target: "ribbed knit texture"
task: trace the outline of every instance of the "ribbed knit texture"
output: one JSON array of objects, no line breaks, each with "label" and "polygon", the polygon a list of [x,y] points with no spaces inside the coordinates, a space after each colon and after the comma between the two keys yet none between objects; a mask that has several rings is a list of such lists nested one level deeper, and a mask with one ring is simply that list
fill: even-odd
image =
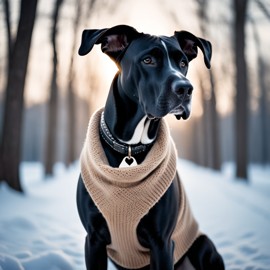
[{"label": "ribbed knit texture", "polygon": [[[103,109],[100,109],[91,117],[84,146],[81,155],[81,174],[86,188],[99,210],[106,220],[111,236],[111,244],[107,247],[107,251],[110,258],[122,267],[133,269],[144,267],[150,263],[150,255],[149,250],[141,246],[137,239],[136,230],[140,221],[159,200],[169,187],[176,175],[176,152],[175,147],[171,139],[167,125],[165,121],[161,120],[160,129],[155,143],[143,162],[137,166],[128,168],[114,168],[109,165],[100,141],[99,128],[101,113]],[[176,227],[172,237],[175,244],[174,258],[175,262],[179,260],[199,235],[198,226],[192,215],[182,184],[180,182],[181,190],[180,210]]]}]

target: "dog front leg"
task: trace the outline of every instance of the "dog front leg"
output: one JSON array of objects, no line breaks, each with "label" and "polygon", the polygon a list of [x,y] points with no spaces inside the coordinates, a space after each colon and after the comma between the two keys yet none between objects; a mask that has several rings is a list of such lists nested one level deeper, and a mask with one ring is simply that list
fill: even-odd
[{"label": "dog front leg", "polygon": [[171,237],[175,227],[177,221],[179,200],[178,196],[179,192],[177,192],[178,185],[177,178],[168,189],[156,205],[152,208],[150,210],[147,215],[143,217],[138,226],[137,231],[138,238],[141,245],[145,247],[150,249],[150,270],[174,270],[174,243]]},{"label": "dog front leg", "polygon": [[87,233],[85,244],[85,258],[86,266],[88,270],[107,270],[107,253],[106,246],[111,243],[110,234],[106,222],[102,215],[94,203],[92,199],[89,195],[83,183],[81,175],[78,182],[77,193],[77,200],[78,212],[83,225]]},{"label": "dog front leg", "polygon": [[174,259],[173,257],[174,245],[172,240],[168,241],[170,242],[164,243],[155,243],[151,246],[150,255],[150,269],[153,270],[173,270],[174,268]]},{"label": "dog front leg", "polygon": [[96,238],[94,234],[90,236],[89,233],[86,237],[85,244],[85,261],[87,270],[107,270],[107,255],[106,244],[101,243],[99,239]]},{"label": "dog front leg", "polygon": [[141,230],[141,236],[144,236],[144,239],[140,241],[143,246],[150,249],[150,270],[173,270],[174,268],[174,244],[172,240],[166,240],[158,238],[156,234],[149,233],[149,232],[145,231],[145,235]]}]

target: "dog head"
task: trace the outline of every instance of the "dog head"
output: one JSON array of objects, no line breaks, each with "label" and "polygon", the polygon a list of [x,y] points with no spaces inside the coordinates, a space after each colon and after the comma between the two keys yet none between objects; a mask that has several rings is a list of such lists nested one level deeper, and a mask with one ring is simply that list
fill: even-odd
[{"label": "dog head", "polygon": [[188,69],[189,62],[196,58],[198,53],[198,48],[202,51],[206,67],[210,69],[210,63],[212,52],[211,43],[205,39],[199,38],[186,31],[176,31],[173,36],[169,37],[165,36],[155,36],[137,32],[137,30],[127,25],[120,25],[110,28],[95,30],[83,30],[81,45],[79,51],[79,55],[85,55],[90,52],[95,44],[101,44],[102,51],[108,55],[117,65],[119,69],[119,82],[118,86],[120,91],[124,91],[128,97],[139,104],[143,112],[150,118],[160,118],[170,113],[174,114],[177,119],[187,119],[190,114],[191,102],[193,87],[186,77]]}]

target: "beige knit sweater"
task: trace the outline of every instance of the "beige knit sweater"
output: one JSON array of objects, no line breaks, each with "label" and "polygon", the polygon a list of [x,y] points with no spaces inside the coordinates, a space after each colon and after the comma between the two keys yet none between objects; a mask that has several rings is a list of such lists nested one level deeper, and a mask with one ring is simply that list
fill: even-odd
[{"label": "beige knit sweater", "polygon": [[[111,243],[107,248],[108,256],[119,265],[126,268],[133,269],[144,267],[150,263],[150,251],[140,245],[136,233],[136,229],[140,221],[159,200],[166,191],[172,182],[176,174],[176,152],[175,147],[171,139],[168,128],[164,120],[161,121],[160,129],[155,143],[146,157],[142,164],[128,168],[114,168],[109,165],[100,141],[99,126],[102,109],[100,109],[91,117],[84,146],[81,155],[81,173],[86,188],[98,208],[106,220],[111,236]],[[182,184],[180,183],[181,190],[180,199],[180,209],[177,224],[174,232],[172,238],[175,244],[174,256],[175,262],[179,260],[199,235],[198,226],[191,212]]]}]

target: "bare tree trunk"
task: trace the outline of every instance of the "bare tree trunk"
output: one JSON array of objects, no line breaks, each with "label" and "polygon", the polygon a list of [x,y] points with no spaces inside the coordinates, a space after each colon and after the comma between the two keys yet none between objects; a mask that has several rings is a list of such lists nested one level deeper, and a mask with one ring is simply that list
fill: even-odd
[{"label": "bare tree trunk", "polygon": [[57,125],[58,109],[57,111],[58,93],[57,74],[58,62],[57,47],[56,42],[58,21],[60,8],[64,0],[56,0],[52,20],[53,18],[53,23],[51,35],[51,39],[53,52],[53,69],[52,74],[50,94],[50,98],[48,106],[47,131],[46,151],[45,162],[45,175],[53,175],[53,166],[56,161],[56,147],[57,129]]},{"label": "bare tree trunk", "polygon": [[215,170],[220,170],[221,168],[221,162],[220,143],[219,122],[219,116],[216,108],[216,104],[215,85],[214,74],[212,70],[211,69],[209,73],[210,79],[211,91],[210,108],[211,126],[212,142],[211,140],[212,150],[211,148],[212,154],[212,159],[211,168]]},{"label": "bare tree trunk", "polygon": [[[4,3],[5,17],[5,21],[7,32],[7,39],[8,57],[8,65],[9,67],[11,59],[11,55],[13,44],[13,40],[11,34],[10,16],[10,9],[9,0],[5,0],[3,1]],[[8,69],[10,67],[6,68]]]},{"label": "bare tree trunk", "polygon": [[69,82],[68,87],[67,100],[68,106],[67,110],[68,115],[67,124],[68,125],[67,130],[67,149],[66,164],[69,165],[73,163],[76,159],[75,149],[76,137],[76,107],[75,102],[76,97],[74,93],[73,81],[73,77],[74,75],[73,68],[70,67],[72,71],[70,70]]},{"label": "bare tree trunk", "polygon": [[237,178],[247,181],[248,175],[247,169],[248,161],[248,104],[249,92],[247,80],[248,80],[247,73],[247,66],[245,56],[245,26],[248,0],[234,0],[234,13],[235,18],[234,27],[234,36],[235,54],[236,76],[236,101],[235,105],[236,121],[236,132],[235,136],[236,150],[236,174]]},{"label": "bare tree trunk", "polygon": [[206,96],[206,92],[205,87],[203,83],[203,79],[201,77],[200,79],[200,90],[202,91],[201,100],[203,108],[203,115],[200,120],[201,121],[201,125],[202,131],[201,130],[202,140],[202,144],[203,154],[204,152],[202,163],[201,165],[205,167],[210,167],[210,153],[209,149],[210,147],[209,142],[209,138],[211,134],[209,133],[210,129],[210,125],[211,123],[209,120],[209,104],[208,106],[209,101],[207,101]]},{"label": "bare tree trunk", "polygon": [[[8,72],[9,70],[11,58],[12,44],[13,42],[11,34],[10,15],[10,11],[9,0],[4,0],[3,2],[4,6],[5,22],[6,29],[7,45],[7,63],[6,68]],[[0,134],[0,151],[1,149],[0,156],[0,183],[3,179],[2,180],[3,171],[3,167],[2,146],[2,134]]]},{"label": "bare tree trunk", "polygon": [[3,134],[1,144],[0,159],[2,171],[1,172],[0,178],[8,183],[9,186],[18,191],[22,191],[19,174],[19,167],[21,155],[21,136],[23,109],[24,100],[23,99],[26,74],[31,43],[32,33],[35,21],[36,10],[37,4],[37,0],[22,0],[21,3],[20,17],[16,39],[14,46],[10,55],[6,92],[4,115]]},{"label": "bare tree trunk", "polygon": [[[258,31],[255,20],[251,16],[250,20],[252,24],[253,28],[254,36],[254,40],[256,44],[258,59],[257,57],[258,67],[258,75],[259,85],[261,93],[259,101],[260,116],[261,122],[261,139],[262,143],[261,146],[261,159],[262,163],[266,165],[269,161],[269,134],[268,129],[269,121],[268,110],[267,101],[268,103],[267,94],[267,89],[268,89],[266,80],[268,72],[267,71],[267,66],[265,62],[263,54],[264,52],[261,47],[261,43]],[[266,17],[270,20],[270,14],[268,10],[265,6],[261,1],[257,1],[258,6],[262,10]]]},{"label": "bare tree trunk", "polygon": [[67,110],[68,114],[67,125],[68,123],[67,142],[67,156],[66,161],[67,165],[69,165],[76,160],[75,146],[76,140],[76,107],[75,103],[76,96],[74,92],[74,56],[77,50],[77,41],[76,37],[80,20],[81,10],[82,1],[76,1],[77,7],[75,19],[73,29],[73,42],[71,60],[69,70],[69,71],[68,93],[67,94],[68,108]]},{"label": "bare tree trunk", "polygon": [[192,152],[191,161],[192,161],[201,166],[205,167],[207,162],[205,157],[206,155],[206,145],[204,145],[205,139],[205,137],[201,134],[206,131],[205,130],[205,126],[202,117],[198,118],[193,117],[191,127],[191,136],[192,146],[191,148]]},{"label": "bare tree trunk", "polygon": [[262,151],[262,162],[265,166],[268,163],[269,159],[268,153],[269,145],[269,137],[268,126],[269,120],[268,116],[267,97],[267,91],[268,87],[266,84],[265,80],[268,73],[267,74],[266,66],[263,59],[262,55],[258,55],[258,67],[259,81],[260,91],[261,89],[260,103],[259,107],[260,107],[261,128]]},{"label": "bare tree trunk", "polygon": [[[204,119],[205,125],[204,130],[205,128],[204,136],[206,136],[205,141],[207,150],[205,164],[206,166],[216,170],[220,170],[221,166],[220,140],[219,131],[219,124],[218,126],[219,120],[218,113],[216,107],[216,93],[215,86],[214,75],[212,70],[209,71],[210,87],[210,96],[206,101],[205,91],[203,91],[203,98],[202,100],[205,113]],[[206,36],[207,32],[206,30],[206,26],[208,22],[207,12],[207,8],[208,0],[197,0],[198,6],[198,16],[201,21],[200,25],[201,31],[203,36]],[[203,85],[201,82],[201,88]],[[209,130],[209,132],[205,131]]]}]

